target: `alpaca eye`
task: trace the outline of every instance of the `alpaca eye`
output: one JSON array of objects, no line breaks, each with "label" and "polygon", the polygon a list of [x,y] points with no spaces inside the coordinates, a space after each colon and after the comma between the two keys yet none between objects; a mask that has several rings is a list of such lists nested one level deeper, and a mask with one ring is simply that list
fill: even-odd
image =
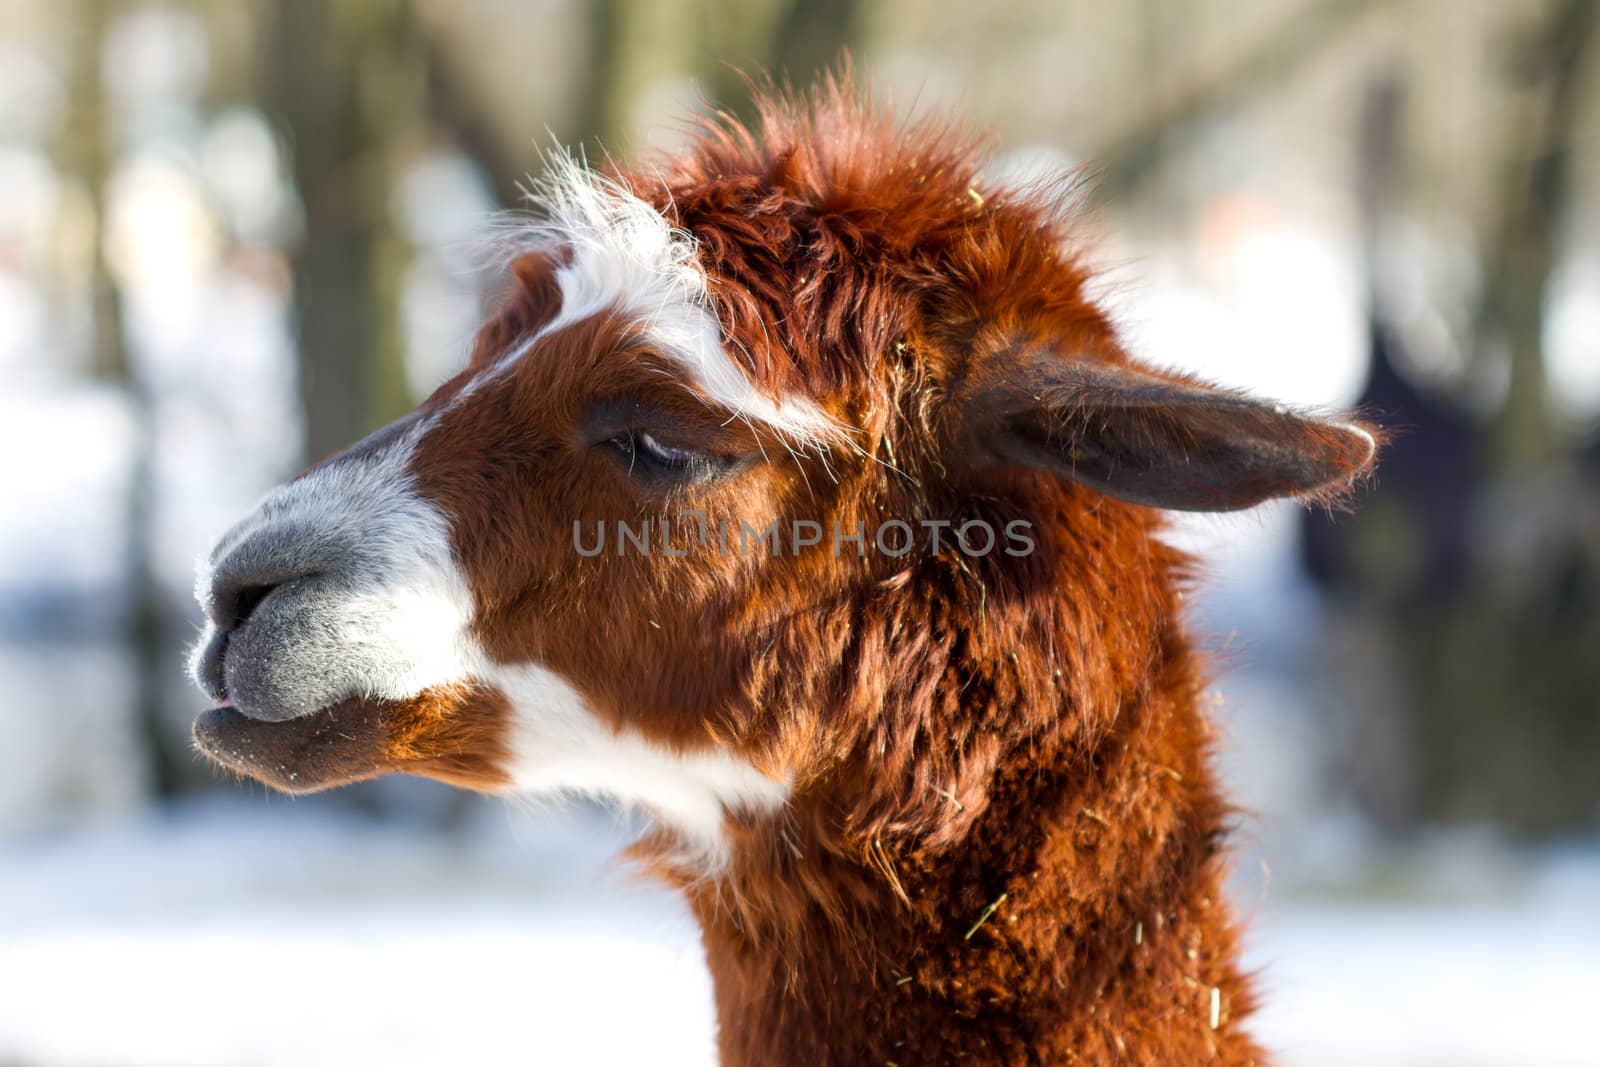
[{"label": "alpaca eye", "polygon": [[663,467],[678,468],[688,467],[699,458],[711,458],[705,454],[691,449],[676,447],[664,444],[648,433],[640,432],[633,436],[633,445],[636,453]]},{"label": "alpaca eye", "polygon": [[646,431],[631,430],[612,437],[606,442],[622,459],[629,474],[644,482],[691,482],[707,480],[731,468],[735,464],[732,460],[704,451],[666,443]]}]

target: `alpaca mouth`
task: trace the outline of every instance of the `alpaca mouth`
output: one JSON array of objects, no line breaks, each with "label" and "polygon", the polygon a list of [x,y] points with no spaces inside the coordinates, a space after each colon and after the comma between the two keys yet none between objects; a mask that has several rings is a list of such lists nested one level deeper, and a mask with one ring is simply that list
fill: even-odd
[{"label": "alpaca mouth", "polygon": [[384,704],[354,697],[315,713],[283,721],[268,721],[246,716],[227,697],[197,718],[192,729],[196,749],[222,766],[290,794],[310,793],[375,777],[386,772],[385,749]]},{"label": "alpaca mouth", "polygon": [[213,699],[213,707],[199,716],[193,726],[193,740],[200,753],[231,770],[288,793],[308,793],[382,775],[385,745],[384,702],[352,696],[335,697],[309,713],[300,713],[298,707],[320,703],[314,691],[278,683],[271,671],[273,657],[252,654],[255,645],[273,646],[282,627],[268,629],[258,620],[242,628],[214,633],[197,653],[193,667],[198,681]]},{"label": "alpaca mouth", "polygon": [[404,684],[415,660],[379,641],[329,641],[325,631],[341,628],[340,600],[318,597],[315,589],[266,597],[245,622],[225,629],[212,624],[192,659],[191,671],[214,705],[197,717],[192,730],[197,751],[230,770],[292,795],[315,792],[393,773],[420,774],[475,790],[494,791],[505,786],[507,711],[504,698],[460,677],[447,684],[419,687]]},{"label": "alpaca mouth", "polygon": [[[190,661],[194,680],[213,703],[192,725],[197,751],[230,770],[288,793],[310,793],[401,771],[434,774],[440,747],[449,750],[448,719],[458,703],[449,691],[413,685],[411,676],[448,673],[449,666],[418,668],[419,651],[383,628],[390,623],[404,637],[427,628],[408,623],[402,611],[371,618],[361,597],[352,597],[343,581],[309,575],[265,590],[256,585],[229,595],[222,611],[217,609]],[[423,650],[454,647],[446,634]],[[443,773],[459,769],[446,761]]]},{"label": "alpaca mouth", "polygon": [[315,792],[394,773],[418,774],[474,791],[498,792],[509,786],[511,707],[502,691],[470,683],[432,687],[402,701],[350,696],[314,713],[283,721],[250,717],[225,698],[196,718],[193,728],[194,745],[203,755],[233,771],[291,795]]}]

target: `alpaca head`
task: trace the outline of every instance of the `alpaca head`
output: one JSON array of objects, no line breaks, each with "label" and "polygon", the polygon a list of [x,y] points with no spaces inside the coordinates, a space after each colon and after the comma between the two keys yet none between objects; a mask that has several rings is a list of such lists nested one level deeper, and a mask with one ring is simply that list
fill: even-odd
[{"label": "alpaca head", "polygon": [[[1064,570],[1137,571],[1108,522],[1148,532],[1154,508],[1229,510],[1277,497],[1336,494],[1370,463],[1373,437],[1355,425],[1317,419],[1134,365],[1085,289],[1087,275],[1071,250],[1064,191],[1006,189],[980,180],[972,148],[935,128],[893,126],[834,95],[811,110],[770,104],[760,137],[713,127],[684,156],[607,178],[560,161],[507,259],[507,297],[479,334],[468,366],[409,415],[273,492],[219,543],[201,569],[196,591],[210,621],[192,662],[195,679],[217,703],[195,725],[199,748],[225,765],[288,791],[314,790],[390,772],[416,773],[484,791],[586,790],[646,804],[702,865],[718,861],[729,814],[773,808],[871,749],[892,756],[907,726],[881,709],[930,702],[927,672],[968,608],[918,591],[965,582],[989,599],[970,611],[1039,610]],[[1094,602],[1073,610],[1112,616],[1119,606]]]}]

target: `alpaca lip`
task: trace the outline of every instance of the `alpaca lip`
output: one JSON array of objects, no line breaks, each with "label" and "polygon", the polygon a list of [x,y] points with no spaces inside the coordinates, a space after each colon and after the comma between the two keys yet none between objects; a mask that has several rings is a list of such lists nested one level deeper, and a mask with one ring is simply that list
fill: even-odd
[{"label": "alpaca lip", "polygon": [[380,705],[358,698],[345,701],[311,715],[279,722],[258,720],[245,715],[226,701],[199,715],[192,728],[197,750],[225,767],[287,793],[309,793],[378,776],[383,773],[384,732]]}]

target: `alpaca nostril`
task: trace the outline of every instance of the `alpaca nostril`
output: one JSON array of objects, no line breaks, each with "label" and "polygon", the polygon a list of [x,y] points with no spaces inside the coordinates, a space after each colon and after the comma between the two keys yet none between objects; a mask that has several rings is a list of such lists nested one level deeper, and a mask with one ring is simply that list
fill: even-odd
[{"label": "alpaca nostril", "polygon": [[330,573],[337,573],[345,554],[333,538],[308,530],[297,524],[286,524],[257,532],[216,554],[201,571],[195,593],[210,620],[219,631],[231,632],[246,626],[268,601],[278,604],[280,590],[287,596]]},{"label": "alpaca nostril", "polygon": [[243,587],[236,595],[230,630],[235,629],[245,624],[260,605],[275,589],[280,588],[279,584],[262,584]]},{"label": "alpaca nostril", "polygon": [[207,611],[219,633],[225,635],[242,627],[270,595],[284,583],[270,582],[234,588],[225,584],[214,588],[207,606]]}]

